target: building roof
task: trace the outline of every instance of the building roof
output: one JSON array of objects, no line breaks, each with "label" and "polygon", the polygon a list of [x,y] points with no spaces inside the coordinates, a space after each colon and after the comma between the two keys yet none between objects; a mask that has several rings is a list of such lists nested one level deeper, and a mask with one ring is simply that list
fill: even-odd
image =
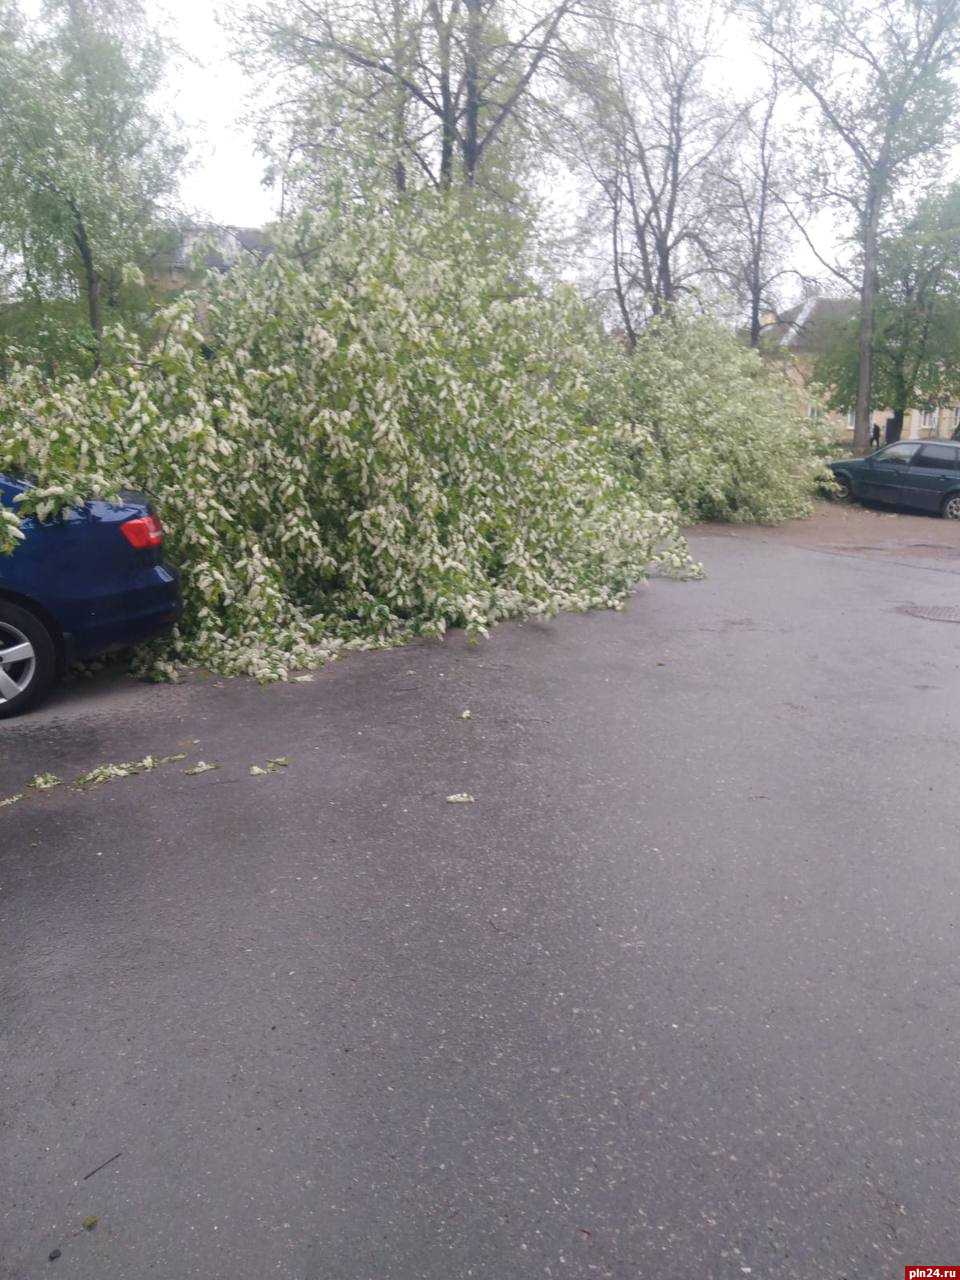
[{"label": "building roof", "polygon": [[191,254],[197,242],[202,240],[208,242],[209,246],[202,263],[205,267],[223,271],[227,269],[243,256],[249,254],[261,259],[269,253],[269,243],[263,231],[256,228],[209,224],[181,228],[179,242],[174,258],[174,265],[182,269],[189,267]]},{"label": "building roof", "polygon": [[837,298],[818,296],[810,299],[778,316],[776,323],[765,331],[765,341],[771,346],[783,347],[796,352],[816,352],[830,341],[838,325],[853,318],[857,314],[858,302],[853,298]]},{"label": "building roof", "polygon": [[[161,278],[186,276],[195,270],[212,269],[223,272],[247,255],[261,261],[272,251],[269,239],[262,229],[224,225],[187,223],[177,227],[153,256],[150,266],[152,274]],[[199,242],[203,242],[205,251],[200,262],[195,259],[195,251]]]}]

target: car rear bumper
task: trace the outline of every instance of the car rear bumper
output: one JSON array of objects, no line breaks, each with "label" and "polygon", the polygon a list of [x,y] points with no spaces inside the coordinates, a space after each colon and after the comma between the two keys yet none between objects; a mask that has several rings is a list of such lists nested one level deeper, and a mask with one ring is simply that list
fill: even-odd
[{"label": "car rear bumper", "polygon": [[64,632],[64,642],[68,660],[87,658],[139,643],[171,630],[181,616],[182,608],[177,573],[167,565],[159,564],[143,572],[121,592],[85,600],[82,616],[78,619],[74,613],[73,626]]}]

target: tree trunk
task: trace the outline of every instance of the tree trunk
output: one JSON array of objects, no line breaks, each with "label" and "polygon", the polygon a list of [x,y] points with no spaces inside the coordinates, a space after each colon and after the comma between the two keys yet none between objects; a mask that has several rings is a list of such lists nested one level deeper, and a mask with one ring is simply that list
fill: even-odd
[{"label": "tree trunk", "polygon": [[451,186],[456,142],[456,127],[454,107],[450,84],[449,65],[449,43],[446,49],[447,61],[443,67],[440,84],[442,115],[442,128],[440,170],[440,186],[446,190]]},{"label": "tree trunk", "polygon": [[101,298],[102,279],[95,267],[91,248],[83,222],[78,220],[74,229],[74,239],[82,262],[84,288],[87,300],[89,321],[95,340],[95,370],[99,369],[102,361],[103,333]]},{"label": "tree trunk", "polygon": [[868,192],[864,233],[864,256],[860,306],[859,362],[853,445],[855,449],[865,452],[869,446],[869,440],[872,391],[873,356],[876,304],[878,289],[878,229],[879,225],[881,182],[875,181]]},{"label": "tree trunk", "polygon": [[631,351],[635,350],[637,343],[636,333],[631,319],[623,285],[620,256],[620,230],[619,226],[621,193],[616,185],[613,194],[612,249],[614,284],[617,301],[624,327],[628,349]]},{"label": "tree trunk", "polygon": [[663,303],[668,304],[675,301],[672,273],[671,250],[666,240],[658,236],[656,246],[656,251],[658,264],[657,283],[657,297]]},{"label": "tree trunk", "polygon": [[761,307],[760,288],[752,283],[750,302],[750,347],[755,349],[759,346],[761,327]]},{"label": "tree trunk", "polygon": [[[406,134],[406,97],[402,87],[396,80],[392,86],[393,100],[393,131],[392,144],[394,153],[393,174],[395,191],[401,195],[405,193],[407,186],[406,170],[403,158],[403,150]],[[401,16],[399,5],[393,4],[393,64],[398,69],[404,68],[405,54]]]},{"label": "tree trunk", "polygon": [[892,416],[887,419],[885,426],[885,444],[895,443],[901,439],[906,411],[909,405],[916,382],[915,377],[910,377],[901,366],[898,371],[893,375],[892,382],[893,395],[891,400]]},{"label": "tree trunk", "polygon": [[451,186],[457,134],[457,126],[451,82],[451,29],[449,20],[445,19],[439,3],[433,2],[429,6],[437,40],[441,118],[441,149],[439,179],[441,188],[447,189]]},{"label": "tree trunk", "polygon": [[743,201],[751,230],[749,239],[750,251],[749,283],[750,295],[750,345],[754,348],[759,347],[761,330],[761,316],[764,290],[763,285],[763,271],[767,234],[767,215],[771,192],[773,153],[770,137],[771,126],[779,95],[778,77],[775,73],[767,101],[766,109],[759,137],[759,168],[760,180],[755,228],[747,208],[748,201]]},{"label": "tree trunk", "polygon": [[467,186],[474,186],[479,155],[479,132],[480,92],[479,75],[481,20],[480,0],[466,0],[467,16],[467,27],[464,63],[465,102],[463,153],[464,177]]},{"label": "tree trunk", "polygon": [[758,348],[760,343],[762,306],[764,292],[762,274],[764,250],[767,193],[766,184],[768,179],[765,168],[755,231],[750,236],[750,256],[748,284],[750,307],[750,348]]}]

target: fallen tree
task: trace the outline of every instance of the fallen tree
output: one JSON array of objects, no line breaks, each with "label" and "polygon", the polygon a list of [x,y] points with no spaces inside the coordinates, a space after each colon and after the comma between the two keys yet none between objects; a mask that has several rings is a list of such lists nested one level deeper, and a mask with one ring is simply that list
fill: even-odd
[{"label": "fallen tree", "polygon": [[[539,288],[485,254],[475,234],[441,204],[412,218],[346,214],[306,218],[283,232],[264,264],[242,263],[163,311],[146,348],[120,331],[109,337],[98,374],[49,384],[32,366],[18,366],[0,389],[0,470],[21,469],[37,476],[24,508],[44,518],[92,495],[139,487],[155,497],[168,530],[168,553],[184,575],[185,615],[178,637],[153,661],[170,675],[180,662],[266,679],[321,662],[338,648],[387,644],[460,626],[477,635],[501,618],[621,604],[638,580],[655,569],[684,574],[691,567],[677,521],[701,508],[678,481],[672,415],[683,394],[684,369],[672,365],[673,399],[649,400],[662,363],[641,374],[638,360],[605,338],[595,316],[570,287]],[[809,501],[814,467],[808,458],[783,479],[776,511],[794,515]],[[749,379],[736,387],[761,386],[765,414],[773,392],[755,355]],[[736,423],[749,434],[755,405],[738,405]],[[17,533],[9,519],[0,529],[9,550]],[[687,456],[697,458],[705,443],[691,439]]]}]

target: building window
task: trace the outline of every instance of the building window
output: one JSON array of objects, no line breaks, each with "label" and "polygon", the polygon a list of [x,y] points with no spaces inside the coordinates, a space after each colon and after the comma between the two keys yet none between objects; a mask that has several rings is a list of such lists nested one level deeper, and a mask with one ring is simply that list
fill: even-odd
[{"label": "building window", "polygon": [[938,410],[927,410],[922,412],[921,423],[921,429],[935,433],[937,429],[938,419]]}]

